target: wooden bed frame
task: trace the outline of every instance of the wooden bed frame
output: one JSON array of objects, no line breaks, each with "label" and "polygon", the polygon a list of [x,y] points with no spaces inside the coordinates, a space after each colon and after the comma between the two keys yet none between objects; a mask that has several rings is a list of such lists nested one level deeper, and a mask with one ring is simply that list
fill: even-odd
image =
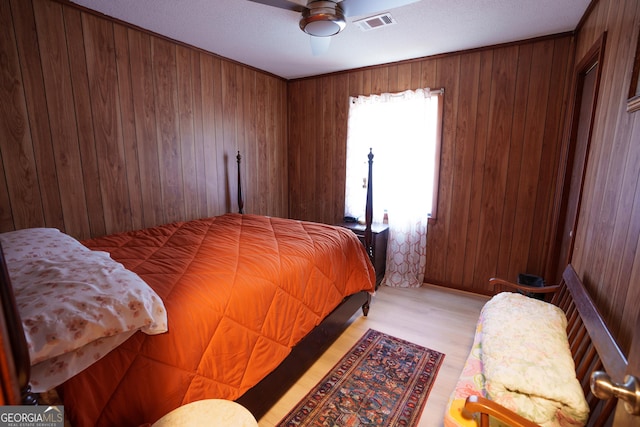
[{"label": "wooden bed frame", "polygon": [[[363,291],[347,297],[314,329],[296,346],[285,360],[268,376],[238,399],[241,404],[251,411],[256,418],[260,418],[339,336],[354,319],[355,313],[361,308],[365,317],[368,313],[371,295]],[[2,314],[0,314],[0,333],[3,345],[2,357],[0,361],[0,372],[3,382],[3,399],[0,404],[37,404],[37,396],[30,392],[29,380],[30,370],[29,354],[23,329],[1,247],[0,248],[0,289],[2,296]],[[369,152],[369,185],[366,204],[366,218],[367,224],[364,241],[368,243],[367,253],[371,256],[372,252],[371,248],[372,236],[371,227],[372,209],[371,186],[371,173],[373,154]],[[239,151],[237,155],[238,171],[238,189],[237,198],[239,213],[244,213],[244,204],[242,190],[240,169],[241,165],[241,156]]]},{"label": "wooden bed frame", "polygon": [[[519,291],[529,294],[546,294],[549,301],[564,310],[568,321],[567,332],[576,370],[577,377],[581,384],[590,408],[590,415],[586,426],[605,426],[612,425],[617,399],[601,400],[592,393],[590,385],[592,373],[596,371],[606,371],[612,378],[623,379],[627,368],[627,360],[606,326],[603,319],[572,266],[568,265],[564,271],[560,285],[535,288],[521,286],[501,279],[490,279],[496,291]],[[535,427],[536,424],[485,398],[476,396],[471,396],[466,399],[465,408],[468,413],[481,413],[481,427],[489,426],[489,416],[494,417],[512,426]]]},{"label": "wooden bed frame", "polygon": [[[298,344],[294,347],[289,355],[274,371],[236,400],[245,407],[258,419],[263,416],[341,334],[350,324],[354,319],[355,314],[361,307],[364,317],[368,314],[371,296],[368,292],[360,292],[347,298]],[[371,148],[368,157],[368,182],[365,212],[365,248],[369,257],[373,263],[372,232],[372,175],[373,155]],[[244,203],[242,199],[241,181],[240,177],[241,157],[239,151],[237,155],[238,171],[238,199],[239,213],[243,213]]]}]

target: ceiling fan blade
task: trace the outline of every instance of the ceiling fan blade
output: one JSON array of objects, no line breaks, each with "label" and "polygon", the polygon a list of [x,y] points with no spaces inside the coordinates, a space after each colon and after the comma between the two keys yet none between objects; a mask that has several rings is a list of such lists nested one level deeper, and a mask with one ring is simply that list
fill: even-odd
[{"label": "ceiling fan blade", "polygon": [[421,0],[342,0],[339,4],[343,12],[346,17],[366,15],[387,11],[391,9],[414,3]]},{"label": "ceiling fan blade", "polygon": [[318,56],[323,54],[327,52],[329,48],[331,40],[331,37],[322,37],[310,36],[310,41],[312,53],[313,56]]},{"label": "ceiling fan blade", "polygon": [[285,0],[247,0],[249,1],[262,4],[264,5],[271,6],[283,9],[298,12],[302,12],[308,8],[296,2]]}]

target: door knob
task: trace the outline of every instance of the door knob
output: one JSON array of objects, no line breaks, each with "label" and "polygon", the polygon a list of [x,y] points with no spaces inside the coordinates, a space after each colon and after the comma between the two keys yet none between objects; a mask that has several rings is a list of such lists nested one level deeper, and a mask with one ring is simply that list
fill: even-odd
[{"label": "door knob", "polygon": [[640,415],[640,382],[635,376],[627,375],[624,379],[625,383],[621,384],[612,382],[610,377],[606,372],[600,371],[596,371],[592,373],[590,380],[590,387],[593,394],[600,399],[608,399],[612,397],[616,397],[624,402],[625,409],[629,414],[636,415]]}]

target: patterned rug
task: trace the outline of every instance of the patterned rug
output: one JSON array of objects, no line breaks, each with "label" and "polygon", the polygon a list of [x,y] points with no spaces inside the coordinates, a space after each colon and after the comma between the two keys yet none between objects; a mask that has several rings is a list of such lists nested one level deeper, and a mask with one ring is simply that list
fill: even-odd
[{"label": "patterned rug", "polygon": [[437,374],[445,355],[410,342],[370,329],[366,333],[336,365],[278,425],[279,427],[290,426],[334,426],[339,427],[374,426],[415,426],[419,419]]}]

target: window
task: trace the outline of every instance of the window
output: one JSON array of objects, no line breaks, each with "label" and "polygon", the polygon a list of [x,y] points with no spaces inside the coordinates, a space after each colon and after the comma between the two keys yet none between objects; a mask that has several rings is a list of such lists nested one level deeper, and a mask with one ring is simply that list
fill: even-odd
[{"label": "window", "polygon": [[435,218],[439,164],[443,90],[418,89],[399,93],[350,98],[347,140],[347,166],[345,215],[357,217],[364,217],[368,169],[367,156],[370,148],[373,152],[373,190],[374,222],[382,222],[386,211],[388,215],[390,231],[387,259],[387,275],[385,279],[388,285],[393,273],[394,255],[398,251],[407,249],[415,255],[403,255],[397,260],[404,271],[408,262],[412,267],[412,277],[394,280],[394,286],[421,286],[424,275],[426,247],[426,229],[429,217]]}]

